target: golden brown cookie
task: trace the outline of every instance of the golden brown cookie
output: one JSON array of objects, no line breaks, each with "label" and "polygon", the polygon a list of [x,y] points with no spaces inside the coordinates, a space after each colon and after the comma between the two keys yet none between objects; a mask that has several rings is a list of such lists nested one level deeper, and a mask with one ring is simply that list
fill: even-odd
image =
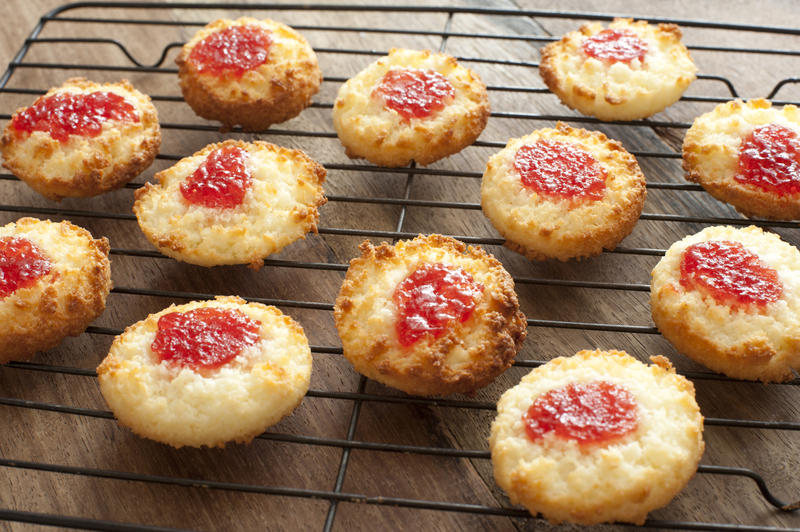
[{"label": "golden brown cookie", "polygon": [[258,268],[265,258],[316,229],[319,216],[317,208],[326,202],[322,187],[326,174],[325,169],[300,151],[281,147],[263,141],[247,142],[230,140],[211,145],[155,175],[158,185],[147,184],[137,191],[133,210],[145,235],[164,254],[185,262],[206,266],[229,264],[249,264]]},{"label": "golden brown cookie", "polygon": [[585,525],[617,521],[643,524],[649,511],[665,506],[684,487],[694,474],[704,450],[703,423],[691,382],[678,375],[663,356],[651,357],[652,365],[645,365],[622,351],[582,351],[571,357],[559,357],[532,371],[500,398],[489,441],[495,480],[514,503],[522,504],[533,514],[540,513],[552,523],[571,522]]},{"label": "golden brown cookie", "polygon": [[35,190],[50,199],[59,200],[65,197],[89,197],[119,188],[139,174],[151,164],[158,152],[161,139],[157,113],[149,97],[134,89],[128,81],[100,84],[80,78],[73,78],[37,99],[30,107],[18,110],[6,127],[0,142],[5,167]]},{"label": "golden brown cookie", "polygon": [[396,167],[408,164],[413,160],[422,165],[427,165],[461,150],[476,140],[485,126],[490,112],[486,87],[476,73],[458,64],[454,58],[446,54],[393,48],[389,54],[368,66],[340,88],[333,108],[333,121],[337,134],[350,158],[364,158],[377,165],[388,167]]},{"label": "golden brown cookie", "polygon": [[768,100],[756,99],[745,102],[738,100],[720,104],[711,111],[696,118],[685,137],[683,147],[683,164],[688,180],[698,183],[714,197],[732,205],[745,216],[755,216],[773,219],[800,219],[800,113],[794,104],[775,109]]},{"label": "golden brown cookie", "polygon": [[544,47],[541,51],[540,73],[548,88],[559,97],[564,104],[586,115],[594,116],[602,120],[630,120],[649,117],[676,102],[695,78],[696,68],[686,48],[681,42],[681,30],[674,24],[649,25],[646,21],[634,21],[630,19],[616,19],[606,28],[599,22],[586,23],[579,30],[567,33],[563,38]]},{"label": "golden brown cookie", "polygon": [[108,355],[97,370],[101,392],[120,423],[142,436],[174,446],[223,446],[228,441],[247,442],[291,412],[301,401],[309,386],[312,358],[306,337],[301,326],[275,308],[233,297],[218,297],[215,301],[196,302],[170,307],[130,326],[114,340]]},{"label": "golden brown cookie", "polygon": [[533,260],[582,258],[599,254],[605,249],[612,249],[632,231],[641,213],[646,195],[645,179],[635,159],[619,142],[609,139],[602,133],[573,128],[559,122],[555,129],[541,129],[521,138],[510,140],[505,148],[490,158],[481,183],[481,204],[483,212],[506,239],[506,246]]},{"label": "golden brown cookie", "polygon": [[366,240],[360,247],[362,255],[352,260],[335,305],[334,315],[345,356],[359,372],[373,379],[411,394],[424,395],[445,395],[455,393],[470,393],[486,385],[510,366],[526,335],[526,320],[519,308],[512,278],[495,258],[480,248],[468,247],[457,240],[439,235],[428,235],[391,245],[384,243],[375,247]]},{"label": "golden brown cookie", "polygon": [[317,93],[322,77],[315,53],[303,36],[284,24],[268,19],[258,20],[247,16],[234,20],[220,19],[210,23],[194,35],[183,47],[176,61],[179,67],[180,84],[185,100],[200,117],[219,121],[226,126],[240,125],[247,131],[264,130],[273,124],[285,121],[296,116],[311,103],[312,96]]},{"label": "golden brown cookie", "polygon": [[16,360],[29,360],[39,351],[55,348],[66,336],[78,336],[104,310],[106,298],[111,288],[109,254],[109,245],[106,238],[94,239],[89,232],[66,221],[57,223],[29,218],[22,218],[0,228],[0,363]]},{"label": "golden brown cookie", "polygon": [[800,252],[777,235],[755,227],[739,228],[716,226],[687,237],[673,244],[653,270],[651,284],[651,304],[653,319],[660,332],[682,353],[714,370],[735,378],[758,380],[766,382],[791,380],[794,376],[792,370],[800,370]]}]

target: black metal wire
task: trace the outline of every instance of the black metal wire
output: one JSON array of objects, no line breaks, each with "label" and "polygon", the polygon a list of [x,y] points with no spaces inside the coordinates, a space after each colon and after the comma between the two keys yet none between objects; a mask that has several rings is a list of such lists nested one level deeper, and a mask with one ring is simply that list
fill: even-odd
[{"label": "black metal wire", "polygon": [[[334,398],[353,401],[357,405],[366,402],[406,404],[422,404],[430,406],[484,410],[495,410],[495,404],[486,402],[456,401],[443,399],[434,401],[430,399],[365,393],[360,382],[356,393],[338,392],[334,393],[323,390],[309,390],[308,396],[319,398]],[[0,397],[1,405],[65,413],[97,418],[114,419],[111,412],[94,409],[53,404],[30,400]],[[800,431],[800,422],[732,419],[724,418],[704,418],[705,426],[715,426],[757,429]],[[455,449],[435,448],[439,451],[432,451],[427,447],[421,447],[410,445],[376,444],[361,442],[356,444],[364,448],[371,445],[374,450],[391,450],[421,454],[437,454],[457,456],[461,452],[466,452],[470,457],[481,458],[489,458],[488,451],[467,451]],[[340,445],[337,440],[326,437],[307,441],[322,445],[327,445],[347,447],[349,445]],[[95,376],[90,370],[71,373],[82,376]],[[715,466],[722,470],[735,474],[736,468]],[[21,366],[15,366],[24,369],[34,369]],[[353,441],[351,435],[345,441]],[[356,424],[359,416],[355,416]],[[291,436],[296,439],[301,436]]]},{"label": "black metal wire", "polygon": [[[382,402],[390,402],[406,404],[425,404],[431,406],[440,406],[460,408],[494,409],[494,405],[469,402],[427,399],[402,396],[399,397],[376,395],[366,399]],[[95,371],[81,368],[24,362],[10,362],[6,366],[11,368],[92,377],[96,376]],[[715,380],[729,383],[733,382],[752,383],[751,381],[733,379],[720,374],[700,371],[682,372],[683,376],[692,380]],[[342,355],[342,348],[334,346],[311,346],[312,353],[319,354]],[[333,395],[324,395],[329,392],[311,390],[309,396],[343,399],[356,399],[361,396],[355,395],[351,396],[337,392]],[[109,336],[115,336],[121,333],[121,329],[94,327],[87,328],[87,334],[99,334]],[[546,362],[539,360],[515,360],[513,366],[531,368],[540,366]],[[800,386],[800,377],[795,379],[779,383],[772,383],[772,385],[795,386]]]},{"label": "black metal wire", "polygon": [[107,532],[180,532],[182,529],[115,522],[106,520],[88,520],[84,518],[40,513],[9,510],[0,509],[0,520],[23,523],[65,528],[88,530],[95,530]]},{"label": "black metal wire", "polygon": [[[397,452],[458,458],[490,459],[489,451],[460,449],[359,441],[354,438],[362,403],[365,399],[364,388],[366,381],[362,376],[359,383],[350,420],[347,436],[344,440],[328,438],[265,433],[259,436],[259,439],[279,441],[309,445],[338,447],[344,450],[333,493],[337,494],[341,492],[347,468],[347,459],[350,450],[357,449],[381,452]],[[6,398],[0,398],[0,405],[19,407],[81,416],[113,420],[113,413],[106,411],[52,404],[35,401]],[[797,503],[787,503],[779,499],[772,494],[761,476],[749,469],[708,465],[702,465],[697,468],[699,474],[715,474],[733,476],[745,476],[752,479],[767,502],[779,509],[784,509]],[[800,423],[777,423],[707,418],[705,424],[711,426],[733,426],[751,428],[765,428],[773,430],[800,430]],[[31,462],[26,462],[24,466],[15,465],[23,462],[11,460],[4,462],[0,458],[0,465],[37,469]],[[333,499],[326,526],[332,525],[338,499]],[[114,471],[94,469],[93,476],[106,476],[115,475]],[[493,404],[485,404],[481,406],[471,405],[467,408],[495,409]],[[47,469],[55,470],[60,467],[56,464],[48,464]],[[73,472],[69,467],[59,472]],[[197,482],[205,486],[209,481],[198,481]],[[383,399],[401,399],[388,397]]]},{"label": "black metal wire", "polygon": [[[178,70],[164,66],[170,52],[183,44],[175,42],[167,44],[152,64],[136,58],[120,41],[110,38],[39,38],[45,24],[54,23],[202,26],[205,22],[69,16],[61,14],[85,7],[146,10],[174,8],[195,9],[297,10],[371,12],[439,13],[448,15],[444,30],[388,29],[352,26],[294,26],[305,31],[383,33],[442,37],[442,47],[451,36],[542,43],[554,40],[550,36],[506,34],[465,34],[449,30],[453,17],[458,14],[602,20],[629,15],[502,9],[471,7],[296,4],[172,4],[137,2],[85,2],[63,6],[42,17],[0,79],[0,93],[38,95],[45,93],[41,88],[6,87],[16,69],[114,71],[173,75]],[[309,390],[308,397],[352,401],[353,407],[345,439],[271,433],[262,434],[259,439],[343,449],[337,479],[331,491],[287,488],[158,476],[13,460],[0,458],[0,466],[138,482],[150,482],[200,489],[216,489],[328,500],[331,504],[324,528],[326,532],[333,527],[338,502],[351,502],[523,518],[529,514],[522,510],[476,505],[373,496],[342,492],[351,449],[422,454],[457,458],[488,459],[488,451],[367,442],[354,439],[363,402],[378,402],[493,411],[494,404],[473,401],[365,394],[366,379],[361,378],[354,392]],[[481,173],[411,167],[391,170],[362,164],[325,164],[329,170],[406,175],[406,186],[403,198],[370,198],[331,196],[330,201],[400,206],[401,210],[395,230],[390,231],[321,227],[321,235],[339,235],[394,240],[417,236],[402,229],[408,207],[479,210],[479,204],[410,198],[411,184],[416,175],[478,179]],[[23,61],[31,47],[52,45],[115,46],[133,66],[34,62]],[[0,520],[96,530],[169,530],[164,528],[72,517],[0,509]],[[568,328],[616,333],[658,334],[653,326],[528,319],[528,327]],[[715,217],[646,213],[641,218],[650,221],[711,224],[753,224],[767,227],[800,228],[800,223]],[[648,292],[647,284],[564,280],[516,277],[517,284],[560,286],[572,288]],[[0,204],[0,211],[130,221],[136,218],[130,214]],[[111,412],[71,406],[0,397],[0,405],[113,420]],[[800,35],[800,30],[794,28],[650,18],[650,22],[670,22],[685,26],[744,32]],[[743,476],[754,480],[766,502],[788,511],[798,504],[787,504],[772,495],[760,474],[743,468],[703,465],[697,471],[702,474]],[[695,530],[787,530],[768,527],[649,519],[644,527]],[[705,425],[770,430],[800,431],[800,422],[707,418]],[[163,297],[173,299],[211,299],[215,294],[119,287],[113,293],[121,295]],[[600,122],[592,117],[493,111],[492,119]],[[81,377],[96,377],[94,370],[19,362],[6,365],[9,369],[52,372]],[[704,46],[688,46],[692,51],[797,56],[798,50]],[[267,259],[267,267],[304,268],[344,272],[348,265]],[[327,302],[247,298],[251,301],[330,312],[333,306]],[[670,121],[642,120],[616,123],[635,127],[685,129],[691,124]],[[537,62],[461,56],[461,61],[536,68]],[[272,136],[336,138],[331,131],[269,130]],[[162,128],[186,131],[217,131],[217,126],[209,124],[164,123]],[[698,185],[679,183],[648,183],[650,190],[701,191]],[[535,87],[490,85],[489,91],[546,94],[548,90]],[[133,257],[162,258],[152,250],[113,248],[112,254]],[[664,255],[663,249],[618,247],[613,253],[652,256]],[[452,235],[466,242],[487,245],[503,245],[503,239],[466,235]],[[317,53],[383,55],[384,50],[317,49]],[[699,79],[724,85],[733,98],[738,94],[732,82],[725,77],[705,74]],[[638,158],[679,159],[680,153],[633,152]],[[685,373],[688,378],[738,382],[720,375],[704,372]],[[315,354],[342,355],[340,346],[311,346]],[[682,101],[720,103],[727,98],[704,96],[685,96]],[[786,85],[800,82],[800,78],[787,78],[779,81],[766,97],[772,98]],[[118,335],[121,329],[93,326],[86,331],[90,334]],[[475,146],[493,148],[503,147],[505,142],[479,141]],[[181,102],[181,96],[154,95],[156,101]],[[535,367],[544,362],[535,360],[517,360],[516,366]],[[160,154],[159,160],[178,160],[182,155]],[[332,102],[317,102],[311,107],[329,109]],[[339,83],[344,78],[326,77],[324,82]],[[0,179],[15,180],[10,174],[0,174]],[[783,384],[800,385],[800,378]],[[0,119],[9,119],[11,114],[0,114]],[[132,190],[142,185],[130,184]]]}]

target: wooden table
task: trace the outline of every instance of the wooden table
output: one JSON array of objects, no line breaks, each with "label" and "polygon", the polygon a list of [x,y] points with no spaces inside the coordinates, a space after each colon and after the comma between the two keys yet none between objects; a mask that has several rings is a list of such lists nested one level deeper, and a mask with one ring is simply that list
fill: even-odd
[{"label": "wooden table", "polygon": [[[325,190],[331,200],[321,211],[321,233],[289,247],[258,272],[242,267],[201,268],[136,252],[152,250],[131,217],[132,188],[89,199],[48,202],[14,179],[0,179],[0,223],[26,215],[70,220],[111,241],[114,291],[93,330],[35,358],[34,363],[0,367],[0,513],[2,529],[26,529],[18,520],[55,524],[107,527],[109,522],[214,530],[496,530],[547,528],[545,523],[513,508],[492,480],[486,441],[496,399],[537,362],[592,347],[624,349],[643,360],[656,353],[669,356],[680,372],[691,374],[707,424],[704,469],[670,505],[651,514],[653,525],[668,528],[671,521],[800,527],[800,515],[779,512],[767,503],[749,478],[711,473],[711,466],[747,468],[764,478],[771,492],[785,501],[800,499],[799,384],[765,385],[719,379],[680,355],[652,329],[646,287],[659,252],[676,240],[710,224],[743,222],[733,210],[698,190],[672,189],[669,184],[684,184],[678,153],[687,124],[731,94],[721,77],[730,81],[742,97],[766,96],[775,83],[800,71],[799,55],[699,50],[698,46],[800,50],[798,36],[690,27],[683,30],[702,74],[685,99],[642,125],[597,124],[570,111],[544,90],[534,64],[542,42],[519,36],[556,36],[581,24],[576,19],[472,14],[331,11],[239,10],[226,15],[268,16],[300,27],[318,53],[326,79],[312,109],[264,134],[220,133],[182,103],[173,64],[176,47],[154,68],[137,68],[115,45],[42,42],[32,45],[23,62],[13,73],[8,88],[44,90],[78,74],[102,81],[125,77],[155,98],[163,128],[162,157],[133,183],[142,184],[173,161],[223,137],[258,138],[302,149],[330,168]],[[294,413],[249,445],[231,445],[224,449],[175,449],[140,438],[116,425],[100,396],[93,373],[117,331],[174,302],[185,302],[191,294],[233,294],[272,301],[303,324],[315,352],[311,394]],[[349,261],[366,235],[377,242],[399,235],[432,232],[471,237],[485,243],[515,277],[523,309],[532,323],[516,365],[474,397],[457,396],[435,401],[411,398],[359,377],[342,357],[330,309]],[[578,126],[600,129],[636,153],[650,185],[644,217],[619,251],[581,262],[530,262],[499,245],[498,235],[479,211],[479,178],[487,158],[510,138],[553,124],[556,116]],[[421,172],[388,172],[348,160],[333,133],[329,107],[341,82],[375,59],[367,50],[384,51],[394,46],[444,49],[478,72],[489,86],[494,114],[478,144]],[[185,41],[200,24],[225,14],[224,10],[114,8],[70,10],[58,16],[111,19],[104,22],[47,22],[39,37],[114,37],[143,65],[155,64],[169,43]],[[492,0],[458,5],[632,14],[637,16],[787,26],[797,21],[798,7],[790,0],[761,3],[666,1],[632,5],[622,0],[545,2]],[[59,2],[12,0],[0,5],[6,28],[0,38],[0,62],[10,61],[42,13]],[[34,94],[2,93],[4,116],[34,99]],[[793,244],[800,244],[797,223],[768,225]],[[338,26],[414,30],[405,33],[325,30]],[[797,84],[781,88],[777,100],[800,101]],[[562,281],[592,281],[597,287],[567,286]],[[118,23],[120,19],[147,19],[147,24]],[[421,204],[413,200],[455,203],[449,206]],[[572,328],[561,328],[555,321],[579,323]],[[582,324],[612,324],[598,330]],[[399,506],[382,504],[393,497]]]}]

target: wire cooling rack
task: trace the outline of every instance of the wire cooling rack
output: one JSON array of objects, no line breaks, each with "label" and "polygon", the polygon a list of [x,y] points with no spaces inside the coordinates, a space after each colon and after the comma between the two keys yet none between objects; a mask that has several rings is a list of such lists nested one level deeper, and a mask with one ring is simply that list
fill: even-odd
[{"label": "wire cooling rack", "polygon": [[[441,523],[450,515],[471,515],[481,528],[545,526],[542,521],[511,505],[491,484],[485,438],[497,396],[524,373],[569,349],[557,350],[552,343],[627,346],[641,358],[657,350],[674,354],[647,319],[630,323],[646,307],[647,273],[670,242],[707,224],[758,225],[780,232],[784,238],[798,245],[797,222],[746,221],[681,179],[679,142],[695,115],[735,96],[761,96],[793,104],[798,78],[782,78],[800,59],[800,30],[691,20],[649,20],[679,23],[702,72],[680,103],[651,120],[606,124],[566,111],[536,78],[537,48],[586,20],[610,20],[613,15],[495,8],[420,6],[166,4],[85,2],[65,6],[43,16],[0,79],[1,119],[76,73],[99,80],[127,77],[153,98],[159,109],[165,141],[154,168],[122,190],[95,201],[68,200],[56,205],[34,195],[11,174],[0,174],[3,197],[15,200],[0,206],[5,222],[23,215],[72,220],[111,238],[115,286],[105,315],[82,336],[29,363],[10,363],[0,369],[4,385],[0,405],[12,423],[41,427],[40,412],[57,414],[56,424],[103,422],[108,447],[124,440],[127,449],[174,458],[187,450],[163,450],[118,428],[95,392],[94,367],[103,357],[111,338],[129,324],[128,309],[141,317],[174,301],[209,298],[234,291],[246,299],[276,305],[300,319],[311,339],[315,366],[326,374],[312,385],[300,416],[325,415],[314,401],[331,403],[342,428],[338,435],[322,434],[284,422],[264,433],[244,451],[235,446],[230,452],[265,453],[263,446],[286,445],[293,454],[309,449],[332,449],[327,486],[299,486],[277,477],[261,483],[219,478],[200,469],[127,468],[115,459],[95,460],[89,450],[56,462],[56,449],[80,447],[62,427],[66,440],[43,438],[44,460],[20,451],[39,437],[25,432],[19,446],[4,442],[0,467],[14,489],[36,490],[57,478],[105,479],[104,490],[124,492],[137,485],[163,485],[189,499],[198,490],[289,501],[288,506],[305,499],[322,501],[321,522],[306,529],[370,528],[370,521],[353,522],[342,506],[406,509]],[[307,150],[328,168],[328,205],[323,210],[319,233],[272,260],[254,278],[229,287],[224,282],[243,274],[232,268],[217,274],[173,262],[150,249],[133,224],[130,193],[160,169],[224,135],[192,114],[178,92],[172,60],[184,40],[212,18],[246,14],[281,19],[305,33],[317,52],[326,78],[314,104],[299,118],[256,136]],[[509,373],[476,397],[429,399],[400,395],[347,372],[330,318],[334,293],[317,294],[313,289],[290,296],[274,287],[262,298],[263,277],[275,286],[292,274],[341,278],[358,241],[408,238],[430,231],[448,233],[468,243],[485,245],[500,257],[515,277],[523,307],[529,316],[529,340]],[[501,247],[503,242],[481,217],[476,192],[486,156],[505,145],[506,138],[550,125],[558,119],[601,130],[630,143],[648,178],[649,202],[635,233],[618,249],[581,264],[531,264]],[[689,491],[645,523],[648,528],[702,530],[796,530],[797,484],[798,379],[785,384],[761,385],[735,381],[706,371],[675,355],[679,371],[694,381],[706,418],[708,450]],[[454,55],[487,79],[493,111],[487,132],[464,153],[428,168],[383,169],[342,157],[328,117],[338,84],[394,45],[438,49]],[[424,468],[423,457],[457,460],[488,486],[480,502],[400,494],[380,487],[348,484],[348,476],[402,483],[390,467],[397,455],[408,458],[412,468]],[[62,506],[27,506],[0,492],[0,520],[100,530],[157,530],[186,523],[145,518],[139,524],[75,503]],[[375,419],[375,407],[410,409],[411,416],[436,410],[463,420],[487,420],[479,437],[459,435],[410,443],[374,435],[365,425]],[[768,396],[783,406],[754,408],[764,419],[714,416],[716,395],[734,390]],[[702,68],[727,60],[732,63],[777,63],[780,74],[775,80],[763,79],[756,94],[728,74]],[[564,314],[540,301],[583,294],[589,312]],[[745,507],[740,514],[719,516],[712,509],[730,493],[740,494]],[[378,456],[388,467],[364,478],[355,453]],[[67,385],[89,390],[89,406],[65,402]],[[629,312],[594,315],[593,299],[610,300],[610,308],[632,306]],[[151,285],[135,272],[160,272],[180,287]],[[45,400],[24,393],[53,383],[62,387]],[[737,466],[730,441],[755,446]],[[779,459],[749,463],[755,454],[781,456],[785,469],[770,466]],[[353,25],[327,25],[326,18],[343,12]],[[626,279],[627,263],[641,264],[638,277]],[[214,287],[214,276],[223,277],[219,290],[198,292],[195,286]],[[290,521],[268,521],[267,527],[288,528]],[[117,40],[116,33],[141,35],[138,40]],[[90,355],[84,364],[73,361],[77,352]],[[693,498],[706,498],[706,506],[696,509]],[[719,440],[709,433],[716,429],[726,434]],[[351,375],[338,387],[335,376]],[[236,127],[227,135],[244,135]]]}]

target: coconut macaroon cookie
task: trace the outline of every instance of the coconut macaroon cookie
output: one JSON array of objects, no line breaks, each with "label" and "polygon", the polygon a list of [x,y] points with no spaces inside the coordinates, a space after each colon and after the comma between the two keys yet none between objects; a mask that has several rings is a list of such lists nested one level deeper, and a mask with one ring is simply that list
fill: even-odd
[{"label": "coconut macaroon cookie", "polygon": [[577,31],[568,32],[561,40],[549,44],[541,49],[540,73],[548,88],[559,97],[564,104],[586,115],[594,116],[602,120],[629,120],[649,117],[677,101],[695,78],[696,68],[686,48],[681,42],[681,30],[674,24],[649,25],[646,21],[634,21],[630,19],[616,19],[605,28],[601,23],[594,22],[585,24]]},{"label": "coconut macaroon cookie", "polygon": [[296,116],[311,103],[312,96],[317,93],[322,77],[315,53],[303,36],[284,24],[267,19],[261,20],[245,17],[235,20],[220,19],[210,23],[194,35],[183,47],[176,61],[179,67],[180,86],[185,100],[200,117],[219,121],[226,126],[241,125],[246,131],[258,131]]},{"label": "coconut macaroon cookie", "polygon": [[793,370],[800,370],[800,251],[777,236],[755,227],[739,229],[717,225],[687,237],[673,244],[652,272],[651,289],[651,304],[653,319],[660,332],[682,353],[714,370],[735,378],[779,382],[793,379]]},{"label": "coconut macaroon cookie", "polygon": [[703,422],[691,382],[676,374],[664,356],[651,357],[652,365],[643,364],[622,351],[582,351],[571,357],[559,357],[532,371],[500,398],[489,441],[495,480],[514,503],[522,504],[533,514],[540,513],[552,523],[571,522],[585,525],[616,521],[643,524],[649,511],[665,506],[690,480],[704,451]]},{"label": "coconut macaroon cookie", "polygon": [[106,238],[94,239],[89,232],[66,221],[59,222],[43,221],[32,218],[23,218],[0,228],[0,363],[16,360],[29,360],[39,351],[56,347],[66,336],[78,336],[104,310],[106,298],[111,288],[109,254],[109,244]]},{"label": "coconut macaroon cookie", "polygon": [[334,308],[335,321],[343,346],[344,355],[360,373],[389,386],[417,395],[443,395],[455,393],[470,393],[486,385],[510,366],[526,335],[526,320],[519,308],[512,278],[495,258],[480,248],[469,247],[454,239],[439,235],[420,236],[412,240],[374,246],[366,240],[360,247],[362,255],[351,262]]},{"label": "coconut macaroon cookie", "polygon": [[65,197],[89,197],[119,188],[139,174],[151,164],[159,149],[161,137],[156,110],[149,97],[134,89],[128,81],[100,84],[80,78],[73,78],[37,99],[30,107],[17,110],[6,127],[0,142],[5,167],[35,190],[50,199],[59,200]]},{"label": "coconut macaroon cookie", "polygon": [[490,112],[486,87],[476,73],[458,64],[455,58],[445,54],[404,49],[392,49],[389,54],[370,65],[345,83],[340,89],[333,108],[333,121],[337,134],[350,158],[364,158],[377,165],[388,167],[408,165],[412,160],[423,166],[458,152],[475,140],[485,127]]},{"label": "coconut macaroon cookie", "polygon": [[101,392],[120,424],[145,437],[174,446],[222,446],[228,441],[247,442],[291,412],[301,401],[309,387],[312,359],[307,340],[301,326],[275,308],[232,297],[218,297],[215,301],[194,302],[165,309],[129,327],[115,339],[106,358],[97,369]]},{"label": "coconut macaroon cookie", "polygon": [[794,104],[775,109],[768,100],[757,99],[744,102],[737,100],[721,104],[711,111],[696,118],[685,137],[683,147],[683,166],[687,173],[687,179],[698,183],[715,198],[730,204],[745,216],[756,216],[774,219],[800,219],[800,113]]},{"label": "coconut macaroon cookie", "polygon": [[646,195],[645,179],[635,159],[619,142],[609,139],[601,133],[572,128],[561,122],[553,129],[541,129],[521,138],[510,140],[505,148],[490,158],[481,182],[481,204],[483,212],[506,239],[506,246],[533,260],[552,258],[563,260],[597,255],[604,249],[612,249],[632,231],[641,213]]},{"label": "coconut macaroon cookie", "polygon": [[166,255],[185,262],[205,266],[229,264],[249,264],[254,267],[261,266],[264,258],[315,230],[319,217],[317,208],[326,202],[322,187],[326,174],[325,169],[300,151],[281,147],[263,141],[247,142],[230,140],[211,145],[155,175],[158,185],[147,184],[135,193],[134,212],[141,228],[153,245]]}]

